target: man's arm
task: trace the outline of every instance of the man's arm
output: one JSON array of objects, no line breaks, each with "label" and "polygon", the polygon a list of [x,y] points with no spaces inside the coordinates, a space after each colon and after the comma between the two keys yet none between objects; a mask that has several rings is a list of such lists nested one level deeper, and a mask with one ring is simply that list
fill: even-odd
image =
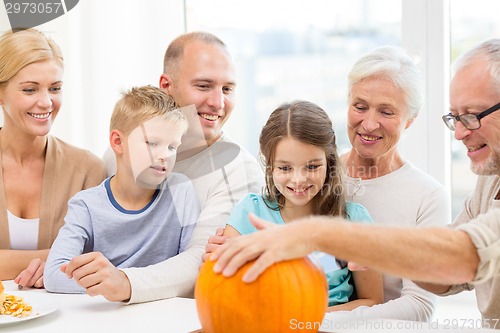
[{"label": "man's arm", "polygon": [[[432,293],[421,288],[412,281],[390,275],[385,277],[385,285],[387,289],[386,299],[389,299],[385,303],[376,305],[370,307],[364,306],[358,307],[345,315],[353,317],[401,319],[408,320],[427,322],[431,320],[434,312],[436,296]],[[451,210],[448,200],[448,195],[442,186],[436,184],[429,182],[428,189],[421,194],[417,199],[418,203],[414,203],[414,208],[419,207],[416,211],[416,220],[407,224],[409,225],[416,224],[418,228],[427,227],[443,227],[451,221]],[[388,211],[384,218],[392,221],[397,214],[393,216]],[[394,290],[398,290],[398,294],[393,294]]]},{"label": "man's arm", "polygon": [[434,283],[422,282],[415,281],[416,284],[420,287],[426,290],[436,294],[442,294],[446,292],[450,289],[451,285],[449,284],[438,284]]},{"label": "man's arm", "polygon": [[479,263],[473,281],[470,281],[473,285],[482,283],[496,276],[500,276],[500,208],[492,208],[487,212],[480,215],[466,223],[457,226],[456,230],[466,233],[469,237],[479,257]]},{"label": "man's arm", "polygon": [[[455,220],[453,225],[457,226],[469,222],[473,217],[479,213],[478,211],[475,215],[471,210],[473,206],[480,206],[480,200],[476,203],[473,202],[479,200],[477,199],[474,191],[465,199],[462,210]],[[440,295],[447,294],[449,291],[454,293],[458,291],[463,290],[463,287],[450,285],[451,284],[440,284],[424,282],[419,281],[415,281],[420,287],[433,293]],[[482,179],[478,179],[478,181],[480,184]],[[480,185],[476,188],[482,188],[482,185]]]},{"label": "man's arm", "polygon": [[138,268],[126,268],[120,269],[127,275],[131,290],[131,294],[128,303],[138,303],[173,297],[192,297],[195,283],[201,262],[201,256],[208,238],[220,224],[220,220],[216,218],[205,220],[199,220],[192,234],[190,243],[187,249],[177,255],[157,264],[146,267]]},{"label": "man's arm", "polygon": [[[469,236],[464,232],[454,230],[446,228],[428,228],[414,229],[350,225],[343,223],[337,223],[333,231],[336,232],[335,242],[325,241],[317,231],[315,238],[322,251],[326,252],[333,251],[338,257],[351,260],[378,270],[417,281],[454,284],[467,282],[474,278],[479,262],[477,251]],[[317,229],[326,232],[330,229],[330,221],[319,221],[322,225]]]},{"label": "man's arm", "polygon": [[[219,182],[220,189],[216,191],[217,194],[209,198],[205,203],[191,236],[189,244],[185,250],[177,255],[157,264],[141,268],[123,268],[122,271],[127,275],[131,288],[131,293],[129,303],[137,303],[179,296],[186,297],[192,297],[196,280],[207,240],[214,233],[217,228],[224,226],[232,207],[231,202],[228,197],[228,192],[223,189],[224,183]],[[187,205],[185,209],[190,209]]]},{"label": "man's arm", "polygon": [[[479,262],[478,254],[470,238],[465,232],[443,228],[427,228],[417,229],[382,227],[371,225],[361,225],[343,222],[341,218],[311,217],[297,222],[229,240],[211,256],[219,261],[214,267],[216,271],[228,276],[233,275],[238,268],[248,261],[260,257],[245,275],[243,280],[250,282],[272,264],[279,261],[302,257],[313,251],[321,251],[331,254],[340,259],[355,262],[394,275],[425,282],[454,284],[467,282],[474,278]],[[252,217],[256,224],[263,224],[262,220]]]}]

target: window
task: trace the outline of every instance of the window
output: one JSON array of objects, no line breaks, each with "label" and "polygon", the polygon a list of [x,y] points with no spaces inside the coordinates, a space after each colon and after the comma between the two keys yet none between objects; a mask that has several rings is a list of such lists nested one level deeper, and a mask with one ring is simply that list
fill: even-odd
[{"label": "window", "polygon": [[[469,49],[483,40],[500,36],[500,22],[497,15],[500,11],[500,2],[493,0],[477,0],[472,3],[466,0],[454,0],[450,1],[451,33],[451,61],[455,60],[461,53]],[[463,207],[464,198],[473,190],[477,177],[470,169],[469,159],[466,154],[466,150],[461,142],[454,139],[453,135],[451,135],[452,159],[452,203],[453,217],[456,217]]]},{"label": "window", "polygon": [[188,31],[203,30],[216,34],[227,44],[235,60],[238,81],[235,111],[224,128],[226,132],[256,156],[258,151],[258,136],[270,113],[281,103],[299,99],[312,101],[328,112],[334,124],[340,152],[348,150],[350,145],[346,135],[346,124],[347,104],[346,100],[347,74],[354,61],[367,51],[384,44],[401,45],[401,0],[386,0],[383,6],[377,0],[360,0],[340,2],[325,0],[300,1],[294,0],[267,1],[263,0],[248,1],[205,0],[186,0],[186,25]]}]

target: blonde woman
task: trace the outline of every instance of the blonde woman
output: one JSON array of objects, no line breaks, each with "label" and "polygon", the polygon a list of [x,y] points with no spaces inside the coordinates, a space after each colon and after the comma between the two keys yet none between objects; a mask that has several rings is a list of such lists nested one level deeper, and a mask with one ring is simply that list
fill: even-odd
[{"label": "blonde woman", "polygon": [[43,287],[43,270],[49,249],[64,221],[68,200],[79,191],[99,184],[105,177],[104,167],[100,159],[89,152],[72,146],[48,134],[61,107],[63,79],[63,59],[60,48],[49,38],[34,28],[13,32],[9,31],[0,36],[0,105],[3,111],[4,121],[0,131],[0,279],[13,279],[21,287],[29,286]]}]

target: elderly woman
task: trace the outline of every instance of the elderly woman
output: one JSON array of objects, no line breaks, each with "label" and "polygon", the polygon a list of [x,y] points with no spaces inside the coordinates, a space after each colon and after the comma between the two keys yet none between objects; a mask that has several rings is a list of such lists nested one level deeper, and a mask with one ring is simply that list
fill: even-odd
[{"label": "elderly woman", "polygon": [[99,184],[105,177],[104,165],[98,158],[89,152],[72,146],[50,135],[49,132],[61,106],[63,78],[63,58],[59,47],[42,33],[34,29],[28,29],[15,32],[7,32],[0,36],[0,105],[3,110],[4,121],[0,133],[0,279],[14,279],[21,287],[28,286],[43,287],[43,270],[49,249],[63,223],[68,201],[76,192]]},{"label": "elderly woman", "polygon": [[[372,51],[361,58],[354,64],[348,76],[348,135],[353,149],[342,156],[347,172],[345,179],[348,200],[359,203],[367,208],[377,225],[395,225],[407,227],[438,226],[450,220],[450,210],[445,190],[438,182],[422,171],[403,159],[397,146],[406,129],[413,123],[422,105],[422,81],[419,69],[403,49],[395,47],[382,47]],[[434,295],[421,289],[409,280],[384,275],[385,303],[371,307],[359,307],[353,314],[371,317],[424,321],[431,320],[434,308]]]}]

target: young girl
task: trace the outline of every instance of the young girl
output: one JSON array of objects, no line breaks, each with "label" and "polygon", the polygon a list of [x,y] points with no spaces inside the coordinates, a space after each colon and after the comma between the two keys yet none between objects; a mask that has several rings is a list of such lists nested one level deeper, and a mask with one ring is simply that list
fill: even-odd
[{"label": "young girl", "polygon": [[[342,216],[357,221],[371,221],[371,217],[362,205],[345,201],[340,161],[336,151],[335,136],[330,119],[324,110],[312,103],[305,101],[298,101],[288,104],[284,104],[277,108],[270,116],[260,135],[260,151],[265,167],[266,186],[263,195],[249,194],[236,205],[229,218],[223,236],[231,237],[251,233],[256,230],[247,218],[250,212],[260,217],[278,224],[283,224],[296,219],[310,215],[325,215]],[[383,302],[383,292],[381,274],[371,271],[350,272],[344,263],[341,263],[331,256],[323,253],[312,253],[320,262],[325,272],[329,287],[329,311],[350,310],[362,305],[369,306]]]}]

